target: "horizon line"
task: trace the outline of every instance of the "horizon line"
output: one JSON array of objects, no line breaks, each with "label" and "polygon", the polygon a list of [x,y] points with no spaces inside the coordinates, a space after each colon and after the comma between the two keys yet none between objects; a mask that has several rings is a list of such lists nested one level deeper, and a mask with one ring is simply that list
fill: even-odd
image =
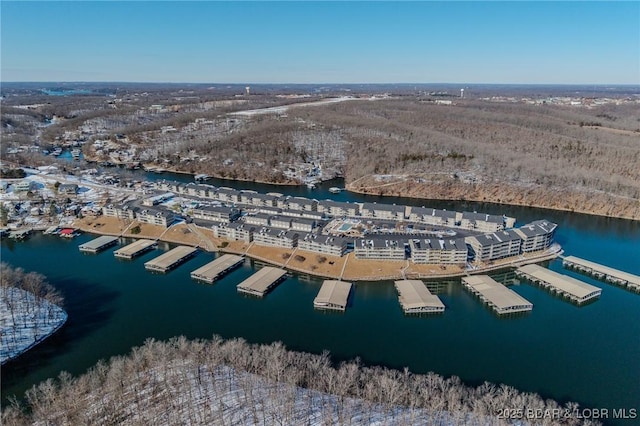
[{"label": "horizon line", "polygon": [[603,83],[599,82],[583,83],[553,83],[549,82],[527,83],[509,83],[487,82],[378,82],[374,83],[368,82],[307,82],[303,83],[297,82],[282,82],[278,83],[266,82],[214,82],[160,81],[132,81],[118,80],[114,81],[68,80],[7,80],[9,81],[0,80],[0,84],[36,84],[36,83],[49,84],[53,83],[62,84],[140,84],[203,85],[254,85],[258,86],[263,85],[276,86],[295,85],[299,86],[306,85],[365,85],[369,86],[382,85],[403,85],[407,86],[414,85],[493,85],[516,86],[636,86],[640,87],[640,82],[634,83]]}]

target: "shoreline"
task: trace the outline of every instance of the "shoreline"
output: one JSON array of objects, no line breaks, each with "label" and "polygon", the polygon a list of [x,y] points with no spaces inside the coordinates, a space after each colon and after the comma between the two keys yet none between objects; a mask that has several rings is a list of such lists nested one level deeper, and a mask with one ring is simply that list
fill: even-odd
[{"label": "shoreline", "polygon": [[365,189],[359,189],[351,188],[350,184],[346,184],[344,190],[352,193],[364,195],[379,195],[383,197],[400,197],[421,200],[430,200],[454,202],[470,202],[494,204],[504,206],[524,207],[544,209],[554,211],[583,214],[614,219],[620,219],[634,221],[640,221],[640,216],[634,217],[623,215],[611,215],[600,213],[594,211],[576,208],[571,209],[558,206],[554,207],[537,203],[516,202],[518,201],[506,203],[488,199],[475,199],[472,197],[459,198],[455,199],[443,197],[438,197],[437,194],[432,194],[430,198],[425,198],[404,193],[392,194],[383,194],[381,195],[373,190],[369,191]]},{"label": "shoreline", "polygon": [[[103,231],[92,226],[93,222],[87,223],[86,218],[73,223],[74,228],[90,234],[116,236],[122,238],[147,239],[195,247],[209,253],[215,252],[236,254],[296,273],[322,278],[364,282],[373,282],[408,279],[447,279],[479,274],[553,260],[564,252],[560,249],[553,251],[549,249],[535,253],[497,260],[492,264],[483,265],[473,270],[464,269],[456,265],[415,264],[407,260],[400,261],[356,259],[352,252],[340,257],[300,250],[257,245],[240,241],[231,241],[207,236],[204,232],[211,232],[207,228],[181,223],[165,229],[146,224],[144,228],[154,232],[143,232],[134,235],[128,232],[133,222],[122,231]],[[101,218],[94,221],[104,221],[112,218]],[[192,226],[196,226],[196,231],[192,232]],[[193,239],[194,234],[198,241]]]},{"label": "shoreline", "polygon": [[[421,200],[427,200],[454,202],[470,202],[494,204],[504,206],[526,207],[543,209],[562,212],[576,213],[616,219],[621,219],[635,221],[640,221],[640,215],[635,217],[626,215],[613,215],[601,213],[591,210],[577,207],[575,208],[568,208],[557,206],[553,206],[523,201],[515,201],[507,203],[488,198],[489,199],[483,199],[471,197],[457,198],[438,197],[438,193],[433,193],[427,198],[414,195],[401,191],[397,194],[382,194],[382,197],[400,197]],[[267,181],[231,178],[216,174],[208,176],[218,179],[241,182],[264,184],[278,186],[290,186],[303,187],[306,185],[299,183],[279,183]],[[375,196],[380,194],[374,190],[370,190],[353,188],[351,183],[345,183],[343,191],[349,192],[362,195]],[[196,174],[175,169],[165,169],[165,171],[178,174],[195,176]],[[571,195],[582,194],[577,192],[572,192]],[[609,196],[618,197],[612,194]],[[326,180],[331,180],[336,178]]]},{"label": "shoreline", "polygon": [[[351,183],[345,182],[343,191],[350,192],[356,194],[372,196],[393,197],[400,197],[421,200],[427,200],[454,202],[470,202],[494,204],[504,206],[526,207],[543,209],[562,212],[576,213],[616,219],[621,219],[635,221],[640,221],[640,206],[638,211],[638,216],[620,215],[618,214],[614,215],[602,213],[593,210],[581,208],[578,206],[574,208],[569,208],[515,200],[510,202],[503,202],[490,198],[479,198],[464,196],[464,198],[455,198],[439,197],[437,192],[431,192],[429,197],[423,197],[411,194],[404,191],[400,191],[396,194],[382,194],[374,189],[369,190],[360,188],[353,188]],[[297,182],[276,182],[261,180],[232,178],[215,173],[207,175],[213,178],[235,182],[242,182],[280,186],[303,187],[307,185]],[[173,173],[183,175],[190,175],[195,177],[197,173],[171,168],[167,168],[157,175],[161,175],[165,172]],[[150,173],[154,172],[146,170],[147,165],[155,166],[151,163],[141,164],[145,172]],[[589,194],[577,192],[571,192],[566,195],[583,195],[588,196]],[[335,177],[318,183],[320,184],[341,177]],[[619,197],[614,194],[604,194],[613,197]],[[97,160],[87,159],[87,161],[97,162]],[[126,165],[126,163],[120,163],[120,165]],[[640,205],[640,199],[637,203]],[[202,183],[206,184],[206,180]],[[403,182],[396,182],[400,184]]]}]

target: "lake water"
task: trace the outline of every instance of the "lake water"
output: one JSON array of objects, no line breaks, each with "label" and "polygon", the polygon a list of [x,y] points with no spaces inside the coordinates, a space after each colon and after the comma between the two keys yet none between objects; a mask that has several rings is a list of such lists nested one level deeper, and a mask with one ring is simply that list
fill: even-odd
[{"label": "lake water", "polygon": [[[282,341],[290,349],[320,353],[327,348],[336,361],[360,357],[364,363],[400,368],[407,366],[416,373],[433,371],[446,376],[457,375],[467,384],[478,385],[485,380],[508,385],[562,401],[572,400],[594,408],[640,408],[640,296],[563,269],[559,261],[552,262],[549,267],[604,289],[599,301],[579,308],[527,283],[510,287],[535,305],[532,313],[502,320],[461,288],[459,280],[428,283],[429,288],[440,296],[447,308],[443,315],[411,318],[402,314],[392,282],[356,283],[351,304],[344,314],[316,312],[312,305],[322,280],[293,274],[262,300],[238,295],[235,286],[255,270],[251,261],[211,286],[190,280],[189,272],[215,258],[213,254],[201,253],[165,276],[146,272],[142,264],[170,247],[165,245],[132,261],[115,260],[111,248],[97,255],[82,255],[76,246],[93,238],[88,234],[70,241],[53,236],[35,235],[25,242],[2,241],[2,262],[43,273],[64,294],[69,321],[59,333],[2,369],[2,394],[5,399],[12,394],[22,395],[27,388],[64,370],[79,375],[101,359],[128,352],[149,337],[164,339],[178,335],[205,339],[216,333],[226,338],[242,337],[251,342]],[[520,224],[542,217],[559,223],[556,240],[571,254],[640,275],[640,223],[568,213],[487,204],[442,202],[362,196],[348,193],[330,194],[328,188],[341,182],[324,183],[317,190],[215,180],[210,184],[348,201],[379,201],[514,215]],[[512,273],[499,273],[495,278],[509,284],[514,282]],[[176,177],[191,182],[190,176]],[[149,175],[161,179],[167,175]]]}]

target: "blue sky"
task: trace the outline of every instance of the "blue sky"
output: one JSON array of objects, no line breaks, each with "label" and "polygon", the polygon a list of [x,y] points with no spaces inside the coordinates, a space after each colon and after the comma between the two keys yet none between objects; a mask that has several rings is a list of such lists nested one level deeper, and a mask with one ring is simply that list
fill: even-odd
[{"label": "blue sky", "polygon": [[614,84],[640,84],[640,2],[238,2],[15,2],[2,0],[1,5],[1,81],[115,81],[249,83],[405,83]]}]

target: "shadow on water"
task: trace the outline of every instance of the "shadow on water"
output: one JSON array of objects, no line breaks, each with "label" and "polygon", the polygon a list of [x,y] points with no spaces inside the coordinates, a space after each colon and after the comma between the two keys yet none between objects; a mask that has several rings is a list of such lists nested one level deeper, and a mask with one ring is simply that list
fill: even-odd
[{"label": "shadow on water", "polygon": [[[118,297],[116,292],[107,290],[103,287],[70,279],[63,279],[55,281],[55,286],[63,296],[65,302],[63,307],[68,315],[68,320],[60,330],[25,353],[3,365],[1,370],[2,390],[2,406],[6,403],[8,398],[15,392],[22,394],[26,389],[12,389],[16,384],[35,371],[53,367],[59,357],[66,353],[74,343],[106,325],[111,319],[116,311],[115,302]],[[11,387],[11,392],[5,391]]]}]

